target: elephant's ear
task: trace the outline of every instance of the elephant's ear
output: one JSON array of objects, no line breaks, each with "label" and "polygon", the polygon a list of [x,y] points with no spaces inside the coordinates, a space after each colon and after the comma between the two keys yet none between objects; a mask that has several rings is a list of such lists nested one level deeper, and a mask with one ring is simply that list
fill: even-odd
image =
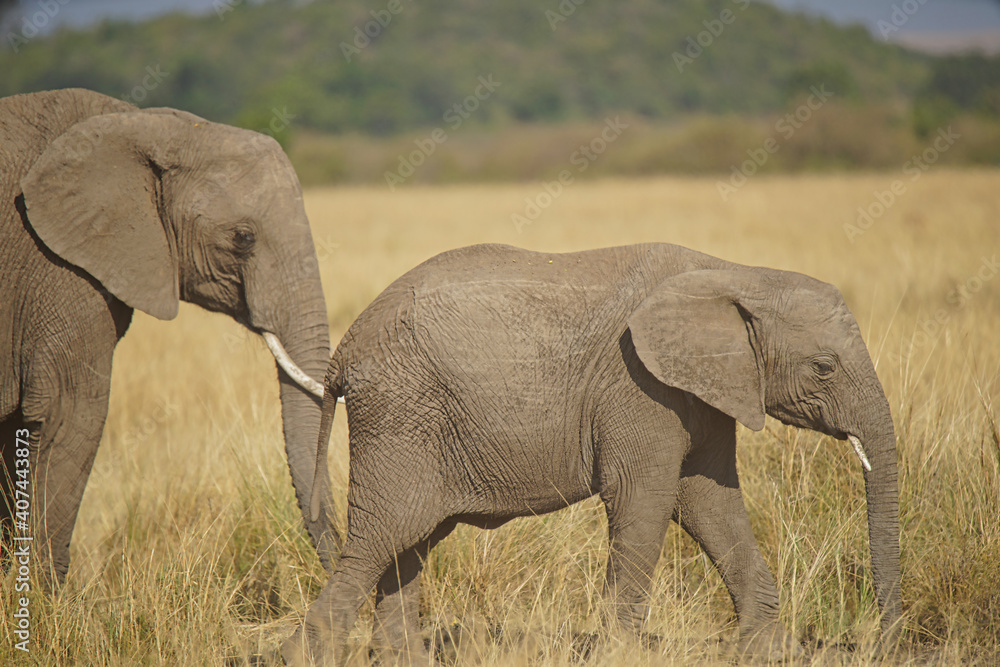
[{"label": "elephant's ear", "polygon": [[689,392],[753,430],[762,430],[765,421],[763,363],[752,314],[741,302],[740,295],[746,280],[741,271],[719,270],[700,270],[675,276],[660,284],[633,312],[628,322],[636,352],[643,365],[661,382]]},{"label": "elephant's ear", "polygon": [[20,181],[29,223],[43,243],[62,259],[88,272],[121,302],[161,319],[172,319],[178,312],[179,289],[178,264],[173,247],[175,242],[164,226],[161,175],[171,167],[178,140],[188,124],[175,116],[136,111],[95,116],[79,122],[53,141]]}]

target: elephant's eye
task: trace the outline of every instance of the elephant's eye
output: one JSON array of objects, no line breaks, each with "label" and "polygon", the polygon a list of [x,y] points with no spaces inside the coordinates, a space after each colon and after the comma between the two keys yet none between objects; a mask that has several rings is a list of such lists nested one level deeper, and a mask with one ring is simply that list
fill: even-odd
[{"label": "elephant's eye", "polygon": [[242,254],[249,253],[252,249],[255,243],[255,235],[252,230],[244,228],[239,228],[233,234],[233,244],[236,251]]},{"label": "elephant's eye", "polygon": [[834,365],[830,361],[823,359],[819,360],[815,360],[812,362],[812,366],[817,375],[823,377],[828,376],[834,372]]}]

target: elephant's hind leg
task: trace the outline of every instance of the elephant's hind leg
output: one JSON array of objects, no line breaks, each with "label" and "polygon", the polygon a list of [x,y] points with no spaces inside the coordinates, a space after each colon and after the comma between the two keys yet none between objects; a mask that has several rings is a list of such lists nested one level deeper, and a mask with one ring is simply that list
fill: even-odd
[{"label": "elephant's hind leg", "polygon": [[[416,613],[404,607],[417,590],[420,561],[418,547],[426,551],[426,545],[439,527],[440,519],[430,517],[425,507],[429,504],[423,487],[416,485],[387,487],[382,481],[387,477],[382,463],[370,469],[355,452],[364,446],[352,444],[351,499],[348,511],[348,533],[337,568],[315,602],[310,606],[303,625],[282,647],[282,655],[289,665],[325,664],[341,658],[343,646],[356,620],[359,609],[371,591],[382,579],[389,603],[394,597],[404,624]],[[397,581],[408,595],[394,593],[389,570],[395,576],[397,555],[401,558],[403,573]],[[385,612],[398,613],[386,606]]]},{"label": "elephant's hind leg", "polygon": [[383,659],[388,658],[397,663],[426,664],[429,660],[419,622],[419,584],[423,563],[430,549],[453,530],[455,522],[446,522],[439,527],[430,538],[400,554],[380,579],[376,591],[376,601],[373,644]]},{"label": "elephant's hind leg", "polygon": [[381,577],[376,589],[376,603],[373,634],[373,648],[381,662],[399,663],[413,657],[424,657],[426,653],[419,625],[419,589],[422,560],[428,550],[417,547],[403,552]]},{"label": "elephant's hind leg", "polygon": [[358,610],[380,578],[389,563],[374,560],[353,550],[349,541],[345,546],[336,570],[314,603],[309,607],[303,625],[281,646],[281,653],[287,665],[316,665],[335,664],[341,659],[342,648],[356,620]]}]

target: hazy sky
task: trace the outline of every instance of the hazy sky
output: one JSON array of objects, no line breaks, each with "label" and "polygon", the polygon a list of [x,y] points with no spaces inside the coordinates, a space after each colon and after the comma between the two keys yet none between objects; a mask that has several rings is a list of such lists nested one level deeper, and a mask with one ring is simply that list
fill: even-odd
[{"label": "hazy sky", "polygon": [[908,8],[915,4],[920,7],[907,20],[904,29],[919,31],[929,31],[1000,30],[1000,0],[927,0],[920,6],[920,0],[911,0],[905,3],[901,0],[770,0],[774,5],[824,15],[841,22],[861,22],[874,29],[879,20],[890,21],[894,6],[906,4]]},{"label": "hazy sky", "polygon": [[[135,19],[143,19],[173,10],[180,10],[197,13],[215,13],[217,7],[230,5],[237,11],[246,0],[71,0],[61,7],[54,23],[59,24],[85,25],[107,17]],[[925,0],[902,29],[909,31],[965,31],[1000,30],[1000,0]],[[921,0],[821,0],[767,0],[779,6],[827,16],[839,22],[861,22],[874,30],[878,20],[890,20],[894,5],[919,4]],[[36,8],[37,0],[19,0],[26,13]],[[550,0],[550,4],[557,5],[557,0]]]}]

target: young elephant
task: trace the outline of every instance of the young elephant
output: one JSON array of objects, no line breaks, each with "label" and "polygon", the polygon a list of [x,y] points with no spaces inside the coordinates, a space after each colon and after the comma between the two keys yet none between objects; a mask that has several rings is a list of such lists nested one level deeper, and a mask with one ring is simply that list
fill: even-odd
[{"label": "young elephant", "polygon": [[648,589],[668,523],[676,519],[705,550],[723,577],[738,614],[740,650],[772,659],[796,653],[800,647],[778,622],[778,591],[755,542],[740,491],[736,465],[735,420],[759,431],[766,413],[786,423],[851,441],[864,467],[872,563],[883,634],[890,638],[901,614],[896,448],[889,406],[854,318],[836,288],[797,273],[737,265],[673,245],[649,244],[565,254],[541,254],[495,244],[463,248],[436,256],[395,281],[355,321],[334,353],[327,376],[316,471],[325,479],[325,451],[337,396],[346,397],[351,441],[348,528],[339,566],[282,653],[290,663],[324,662],[346,637],[367,594],[377,586],[377,640],[401,651],[418,651],[418,579],[424,554],[461,522],[492,529],[513,518],[551,512],[598,493],[606,506],[611,547],[605,586],[618,623],[637,631],[648,611]]}]

